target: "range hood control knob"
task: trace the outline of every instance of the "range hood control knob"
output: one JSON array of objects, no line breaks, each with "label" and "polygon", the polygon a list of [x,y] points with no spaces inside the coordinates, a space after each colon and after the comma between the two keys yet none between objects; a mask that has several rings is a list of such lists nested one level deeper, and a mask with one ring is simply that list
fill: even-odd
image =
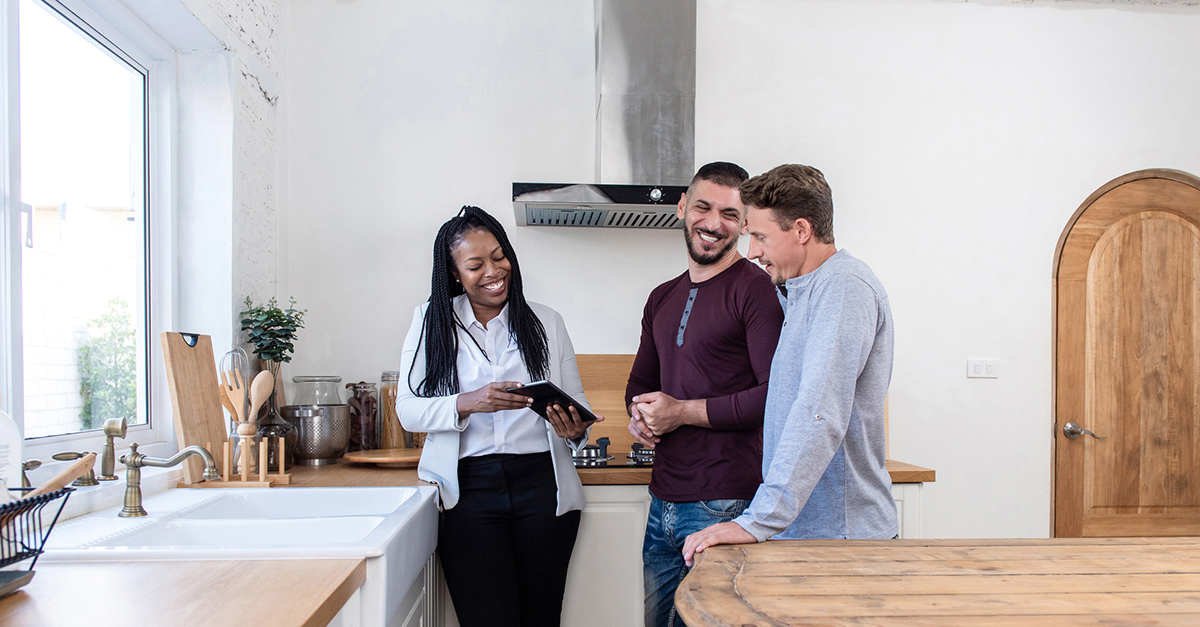
[{"label": "range hood control knob", "polygon": [[649,197],[651,201],[658,202],[662,200],[663,196],[663,191],[659,188],[652,188],[649,193]]}]

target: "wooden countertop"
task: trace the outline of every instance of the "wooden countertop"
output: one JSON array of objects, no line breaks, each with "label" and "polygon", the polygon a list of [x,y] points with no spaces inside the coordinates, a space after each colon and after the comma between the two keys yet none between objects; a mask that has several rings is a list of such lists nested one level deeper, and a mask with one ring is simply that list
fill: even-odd
[{"label": "wooden countertop", "polygon": [[936,478],[936,472],[931,469],[889,459],[885,461],[886,467],[893,483],[928,483],[935,482]]},{"label": "wooden countertop", "polygon": [[[365,580],[365,561],[339,560],[272,560],[171,562],[40,563],[32,582],[21,590],[0,600],[0,625],[19,627],[38,625],[121,624],[222,625],[232,627],[325,626]],[[300,465],[292,469],[292,486],[309,487],[423,485],[412,468],[398,469],[340,461],[335,465],[314,467]],[[584,485],[647,485],[650,479],[651,468],[613,467],[577,470]],[[934,471],[889,460],[888,467],[895,483],[934,480]],[[727,546],[709,549],[710,566],[717,563],[713,558]]]},{"label": "wooden countertop", "polygon": [[363,559],[313,559],[297,560],[166,562],[37,563],[31,583],[0,601],[0,625],[11,627],[101,625],[169,625],[180,627],[220,625],[224,627],[324,627],[366,579],[366,567]]},{"label": "wooden countertop", "polygon": [[1025,626],[1196,625],[1200,614],[1200,538],[1098,538],[1082,539],[815,541],[770,541],[762,544],[712,547],[705,552],[677,590],[676,605],[683,620],[691,627],[809,625],[923,626],[927,627],[1019,624]]},{"label": "wooden countertop", "polygon": [[[360,464],[338,460],[337,464],[322,466],[297,466],[290,470],[292,486],[301,487],[377,486],[404,486],[429,485],[419,479],[415,468],[388,468],[370,464]],[[614,466],[603,468],[581,468],[577,470],[583,485],[646,485],[650,482],[651,468]],[[893,483],[935,482],[935,471],[930,469],[888,459],[887,467]]]},{"label": "wooden countertop", "polygon": [[[291,475],[290,487],[350,487],[359,486],[374,487],[432,485],[418,479],[416,468],[390,468],[369,464],[352,463],[339,459],[336,464],[321,466],[297,466],[288,471]],[[577,469],[583,485],[647,485],[650,479],[651,468],[610,467],[606,468],[583,468]]]}]

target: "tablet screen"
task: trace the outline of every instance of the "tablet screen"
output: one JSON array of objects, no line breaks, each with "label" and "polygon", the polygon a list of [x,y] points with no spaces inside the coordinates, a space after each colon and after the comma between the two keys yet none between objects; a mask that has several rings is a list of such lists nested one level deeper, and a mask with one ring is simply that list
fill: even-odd
[{"label": "tablet screen", "polygon": [[597,418],[587,408],[549,381],[537,381],[518,388],[512,388],[505,391],[533,398],[532,410],[542,417],[548,420],[547,407],[556,403],[565,409],[570,406],[574,406],[580,417],[585,422],[594,422]]}]

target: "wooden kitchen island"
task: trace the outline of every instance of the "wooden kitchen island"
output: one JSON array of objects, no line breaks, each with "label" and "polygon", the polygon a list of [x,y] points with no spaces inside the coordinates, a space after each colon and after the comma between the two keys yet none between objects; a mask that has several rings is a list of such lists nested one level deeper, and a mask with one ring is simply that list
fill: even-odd
[{"label": "wooden kitchen island", "polygon": [[676,605],[682,618],[690,627],[811,625],[936,626],[1008,625],[1037,626],[1160,625],[1164,626],[1200,625],[1200,538],[1096,538],[1092,539],[814,541],[771,541],[762,544],[712,547],[705,552],[677,591]]}]

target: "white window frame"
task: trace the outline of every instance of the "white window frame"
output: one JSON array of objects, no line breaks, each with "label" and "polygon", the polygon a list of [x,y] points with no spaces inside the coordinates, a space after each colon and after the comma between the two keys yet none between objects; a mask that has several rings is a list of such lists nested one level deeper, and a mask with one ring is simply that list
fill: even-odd
[{"label": "white window frame", "polygon": [[[172,127],[175,87],[175,50],[117,0],[37,0],[46,3],[101,41],[107,41],[117,54],[146,70],[146,186],[148,237],[147,268],[149,318],[145,344],[149,360],[145,365],[150,394],[146,408],[150,425],[130,426],[123,441],[117,441],[118,450],[127,449],[130,442],[137,442],[142,453],[159,456],[170,455],[176,448],[172,411],[158,333],[173,327],[175,294],[174,275],[173,209],[174,195],[172,183],[175,164]],[[5,149],[0,165],[3,170],[5,214],[3,233],[6,253],[0,261],[0,317],[4,318],[0,338],[5,357],[0,362],[0,387],[4,391],[0,406],[16,420],[23,433],[23,399],[20,247],[15,244],[20,235],[20,184],[19,101],[17,21],[19,0],[2,0],[4,43],[0,60]],[[94,430],[25,440],[23,458],[49,461],[52,454],[65,451],[100,451],[105,441],[102,431]]]}]

